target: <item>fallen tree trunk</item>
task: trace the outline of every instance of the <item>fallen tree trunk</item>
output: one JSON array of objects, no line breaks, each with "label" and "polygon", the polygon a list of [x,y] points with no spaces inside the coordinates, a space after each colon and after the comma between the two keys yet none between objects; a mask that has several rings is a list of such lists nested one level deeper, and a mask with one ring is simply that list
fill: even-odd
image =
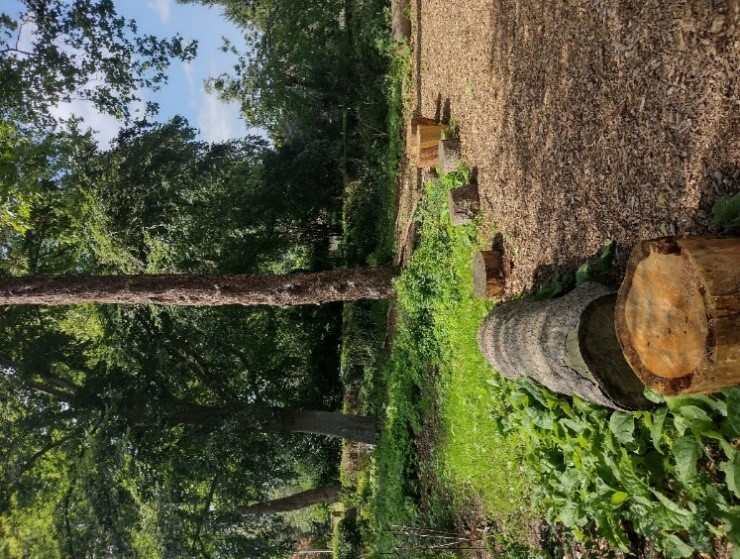
[{"label": "fallen tree trunk", "polygon": [[613,316],[616,295],[604,286],[592,283],[585,283],[561,298],[544,301],[521,300],[506,302],[496,307],[486,318],[480,328],[478,336],[479,345],[488,362],[497,372],[510,379],[529,378],[560,394],[575,395],[595,403],[617,409],[643,409],[651,406],[643,395],[643,386],[624,359],[616,339]]},{"label": "fallen tree trunk", "polygon": [[616,309],[616,332],[627,361],[642,380],[657,391],[668,395],[714,391],[740,383],[740,238],[668,237],[640,242],[631,254],[626,275],[619,292]]}]

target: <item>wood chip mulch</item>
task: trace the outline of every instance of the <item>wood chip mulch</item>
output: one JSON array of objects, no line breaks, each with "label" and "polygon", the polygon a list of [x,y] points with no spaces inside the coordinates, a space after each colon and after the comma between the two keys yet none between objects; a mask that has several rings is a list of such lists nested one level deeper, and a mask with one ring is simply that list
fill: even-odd
[{"label": "wood chip mulch", "polygon": [[[417,114],[453,120],[459,126],[463,160],[477,169],[487,239],[500,232],[513,263],[506,293],[530,292],[550,281],[555,270],[572,270],[599,251],[606,238],[617,241],[615,277],[621,277],[629,251],[638,240],[670,234],[717,232],[711,220],[711,207],[720,195],[740,191],[740,0],[693,1],[539,0],[411,0],[411,45],[414,58],[412,104]],[[419,193],[419,181],[406,181]]]}]

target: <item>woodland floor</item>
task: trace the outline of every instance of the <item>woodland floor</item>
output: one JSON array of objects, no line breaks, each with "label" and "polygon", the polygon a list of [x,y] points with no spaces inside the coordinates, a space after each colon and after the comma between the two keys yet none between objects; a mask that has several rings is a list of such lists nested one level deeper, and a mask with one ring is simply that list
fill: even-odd
[{"label": "woodland floor", "polygon": [[[621,279],[630,249],[638,240],[670,234],[714,232],[710,211],[718,195],[740,191],[740,0],[688,1],[534,0],[411,0],[412,91],[408,92],[413,113],[457,123],[461,140],[463,160],[477,172],[484,217],[484,241],[500,233],[513,266],[507,282],[507,294],[530,292],[551,280],[554,271],[569,270],[598,253],[605,239],[616,241],[615,282]],[[399,197],[398,232],[401,262],[408,256],[414,234],[409,218],[422,191],[421,175],[409,167]]]},{"label": "woodland floor", "polygon": [[[616,244],[613,281],[616,286],[623,276],[630,251],[638,240],[672,234],[703,234],[716,232],[710,209],[720,195],[740,192],[740,0],[687,1],[541,0],[411,0],[412,88],[407,94],[412,114],[433,117],[458,126],[463,158],[477,176],[483,211],[482,241],[488,245],[500,233],[512,267],[507,279],[506,296],[535,291],[560,271],[571,271],[600,252],[604,242],[611,238]],[[403,264],[412,252],[415,237],[413,213],[423,192],[423,174],[407,162],[398,195],[397,241],[398,263]],[[565,556],[580,557],[578,549]]]}]

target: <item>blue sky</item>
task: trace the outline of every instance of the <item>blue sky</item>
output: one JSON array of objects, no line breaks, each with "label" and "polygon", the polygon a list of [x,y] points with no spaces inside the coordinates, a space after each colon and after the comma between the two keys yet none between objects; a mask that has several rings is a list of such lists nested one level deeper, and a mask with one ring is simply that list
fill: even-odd
[{"label": "blue sky", "polygon": [[[174,62],[169,69],[169,82],[158,92],[142,91],[139,96],[146,100],[158,102],[160,106],[159,120],[167,120],[177,114],[185,116],[193,127],[198,129],[203,140],[216,142],[244,136],[248,132],[245,124],[239,117],[238,105],[224,104],[214,95],[205,94],[202,80],[229,70],[236,63],[233,56],[219,51],[224,35],[238,48],[244,45],[241,31],[224,17],[220,7],[209,8],[197,5],[182,5],[173,0],[116,0],[115,5],[118,12],[130,19],[135,19],[140,33],[152,34],[163,37],[178,33],[186,39],[197,39],[199,43],[197,58],[190,63]],[[83,118],[86,124],[95,130],[99,144],[104,148],[115,135],[121,126],[114,118],[98,113],[89,103],[79,101],[57,107],[54,112],[62,117],[74,114]]]}]

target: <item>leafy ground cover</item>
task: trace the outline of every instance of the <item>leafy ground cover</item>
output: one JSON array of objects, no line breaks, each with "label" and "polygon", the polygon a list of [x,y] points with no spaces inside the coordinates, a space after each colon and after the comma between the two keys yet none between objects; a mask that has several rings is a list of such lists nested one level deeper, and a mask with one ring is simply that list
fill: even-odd
[{"label": "leafy ground cover", "polygon": [[491,305],[474,298],[469,268],[477,244],[475,227],[451,228],[446,210],[446,190],[464,181],[464,174],[430,183],[418,214],[420,242],[398,281],[397,321],[386,377],[387,381],[383,435],[366,482],[357,498],[370,527],[365,540],[376,553],[422,557],[432,544],[398,537],[398,526],[471,530],[471,511],[477,511],[491,531],[466,543],[510,554],[542,543],[531,540],[533,530],[542,516],[557,530],[565,531],[565,539],[583,542],[582,549],[597,545],[602,553],[640,552],[643,556],[690,557],[698,553],[729,557],[740,539],[739,527],[740,423],[740,388],[729,389],[717,395],[665,399],[650,393],[656,409],[637,413],[613,412],[577,399],[564,399],[528,382],[514,384],[495,375],[482,360],[476,342],[476,330]]}]

